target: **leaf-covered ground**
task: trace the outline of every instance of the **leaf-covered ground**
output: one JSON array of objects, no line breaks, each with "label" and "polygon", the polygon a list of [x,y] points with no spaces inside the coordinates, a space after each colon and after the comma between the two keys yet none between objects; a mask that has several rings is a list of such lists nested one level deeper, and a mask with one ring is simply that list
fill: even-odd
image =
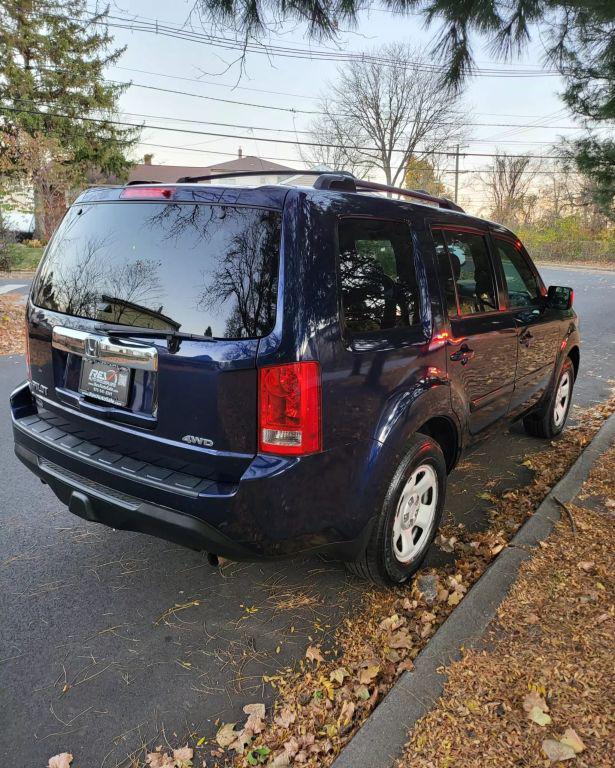
[{"label": "leaf-covered ground", "polygon": [[[536,507],[574,461],[615,407],[615,398],[581,414],[577,426],[567,429],[562,437],[524,462],[534,473],[534,478],[526,487],[506,492],[499,497],[489,495],[493,503],[488,530],[472,534],[462,526],[444,528],[439,541],[440,547],[455,554],[451,565],[422,572],[412,584],[395,590],[368,590],[360,609],[345,621],[328,643],[310,645],[298,668],[285,668],[264,681],[276,688],[278,696],[273,711],[265,713],[261,704],[246,706],[246,720],[238,723],[221,723],[216,740],[197,743],[195,753],[195,765],[220,766],[232,763],[237,767],[262,764],[282,768],[286,766],[328,766],[404,670],[412,668],[413,661],[437,629]],[[473,739],[464,729],[464,720],[475,706],[472,702],[460,712],[447,713],[452,729],[459,720],[462,738]],[[466,764],[441,754],[423,759],[422,766],[449,766]],[[569,573],[562,571],[556,583],[565,595]],[[552,732],[555,737],[577,721],[570,719]],[[507,709],[492,707],[505,716]],[[576,561],[590,559],[586,553]],[[532,682],[540,687],[542,677]],[[413,756],[408,766],[415,765]],[[580,518],[579,525],[588,525]]]},{"label": "leaf-covered ground", "polygon": [[437,707],[416,724],[399,768],[424,768],[456,766],[467,768],[538,766],[566,763],[577,768],[606,768],[612,766],[615,753],[615,579],[613,555],[615,551],[615,446],[611,447],[595,467],[576,504],[568,505],[577,532],[566,515],[532,559],[522,566],[520,577],[501,607],[486,643],[487,650],[466,652],[461,661],[450,666],[445,691]]},{"label": "leaf-covered ground", "polygon": [[20,297],[0,296],[0,355],[19,354],[24,354],[25,348],[25,309],[23,301]]}]

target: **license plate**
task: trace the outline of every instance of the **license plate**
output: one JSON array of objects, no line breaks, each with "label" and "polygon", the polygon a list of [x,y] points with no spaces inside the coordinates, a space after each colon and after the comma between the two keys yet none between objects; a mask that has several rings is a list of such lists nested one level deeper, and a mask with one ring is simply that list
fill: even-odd
[{"label": "license plate", "polygon": [[114,405],[126,406],[129,396],[131,368],[96,360],[83,359],[82,363],[79,390],[82,394]]}]

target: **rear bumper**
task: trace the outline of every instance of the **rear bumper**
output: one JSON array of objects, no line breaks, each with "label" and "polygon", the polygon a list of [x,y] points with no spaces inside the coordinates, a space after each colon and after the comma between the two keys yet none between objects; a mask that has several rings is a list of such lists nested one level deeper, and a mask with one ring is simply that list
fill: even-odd
[{"label": "rear bumper", "polygon": [[61,501],[67,505],[70,512],[88,521],[104,524],[116,529],[141,532],[195,549],[211,552],[234,559],[251,559],[254,555],[249,549],[223,535],[212,526],[194,517],[129,496],[74,473],[42,457],[23,444],[16,433],[15,452],[18,458],[47,484]]},{"label": "rear bumper", "polygon": [[360,469],[356,446],[297,459],[257,455],[238,483],[222,483],[175,472],[157,478],[159,466],[147,465],[135,471],[134,460],[85,440],[75,440],[75,433],[65,432],[61,417],[38,412],[28,388],[26,384],[16,390],[11,397],[15,451],[18,458],[47,484],[71,512],[87,520],[104,524],[117,529],[142,532],[198,550],[203,550],[236,560],[249,560],[287,556],[306,551],[327,551],[344,559],[352,559],[363,549],[372,525],[363,518],[352,499],[356,496],[355,472]]}]

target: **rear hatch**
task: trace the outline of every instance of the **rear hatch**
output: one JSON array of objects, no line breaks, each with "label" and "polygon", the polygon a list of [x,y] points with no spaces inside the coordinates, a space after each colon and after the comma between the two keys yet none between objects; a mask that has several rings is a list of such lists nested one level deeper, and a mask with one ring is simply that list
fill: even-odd
[{"label": "rear hatch", "polygon": [[68,212],[48,248],[31,293],[29,307],[30,384],[40,406],[60,413],[74,425],[82,426],[108,450],[173,469],[196,472],[203,477],[225,481],[237,481],[257,451],[257,388],[256,359],[259,341],[274,329],[276,312],[283,191],[237,190],[232,191],[150,186],[87,193]]}]

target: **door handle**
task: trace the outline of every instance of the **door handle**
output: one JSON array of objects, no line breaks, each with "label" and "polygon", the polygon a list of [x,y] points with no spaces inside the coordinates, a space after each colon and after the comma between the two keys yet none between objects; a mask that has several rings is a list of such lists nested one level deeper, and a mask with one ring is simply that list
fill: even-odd
[{"label": "door handle", "polygon": [[467,344],[464,343],[458,350],[450,355],[451,361],[460,361],[463,366],[471,359],[475,356],[474,350],[470,349]]}]

